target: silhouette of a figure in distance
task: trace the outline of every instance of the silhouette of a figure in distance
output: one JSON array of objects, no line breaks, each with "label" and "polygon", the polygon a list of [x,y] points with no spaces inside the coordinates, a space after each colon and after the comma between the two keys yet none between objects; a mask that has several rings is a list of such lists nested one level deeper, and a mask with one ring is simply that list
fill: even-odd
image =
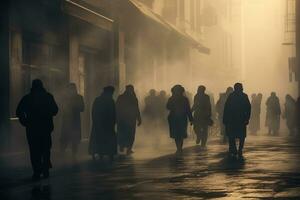
[{"label": "silhouette of a figure in distance", "polygon": [[225,143],[227,142],[227,136],[225,132],[225,127],[223,121],[223,117],[225,104],[228,97],[233,91],[233,89],[232,87],[228,87],[225,93],[221,93],[219,99],[216,104],[216,111],[218,115],[218,119],[219,123],[220,131],[221,136],[223,137],[222,142]]},{"label": "silhouette of a figure in distance", "polygon": [[77,89],[75,83],[71,83],[66,86],[66,88],[64,102],[62,110],[62,116],[61,149],[63,153],[70,143],[72,146],[72,150],[73,156],[76,156],[81,139],[81,120],[80,113],[84,111],[84,104],[83,97],[79,94],[77,93]]},{"label": "silhouette of a figure in distance", "polygon": [[117,120],[117,128],[118,142],[120,147],[120,151],[122,151],[123,152],[126,147],[127,149],[127,155],[134,153],[133,150],[132,150],[135,138],[136,128],[137,125],[140,126],[142,122],[140,113],[138,100],[135,93],[134,88],[132,85],[127,85],[124,93],[119,96],[116,102]]},{"label": "silhouette of a figure in distance", "polygon": [[159,125],[163,127],[166,127],[167,112],[165,108],[166,104],[168,100],[167,96],[166,91],[162,90],[162,92],[161,90],[158,96],[158,100],[157,107],[158,117]]},{"label": "silhouette of a figure in distance", "polygon": [[251,115],[249,124],[249,128],[250,134],[256,135],[260,128],[260,123],[261,101],[262,97],[261,94],[255,95],[257,94],[252,94],[251,97]]},{"label": "silhouette of a figure in distance", "polygon": [[32,81],[32,87],[30,93],[24,96],[21,100],[17,107],[16,114],[21,124],[26,127],[26,134],[30,152],[30,157],[33,170],[33,180],[38,180],[42,173],[44,178],[49,178],[49,169],[52,167],[50,159],[50,152],[52,143],[51,138],[51,133],[54,129],[53,118],[58,112],[58,108],[53,96],[46,91],[41,80],[36,79]]},{"label": "silhouette of a figure in distance", "polygon": [[[229,151],[230,155],[235,157],[237,154],[240,159],[243,155],[243,150],[246,134],[247,126],[249,122],[251,111],[251,105],[249,101],[248,96],[243,91],[243,87],[241,83],[236,83],[234,86],[234,92],[229,95],[225,104],[224,111],[223,120],[227,134],[229,139]],[[236,139],[240,140],[239,141],[239,146],[238,151],[236,145]]]},{"label": "silhouette of a figure in distance", "polygon": [[196,134],[197,138],[196,140],[196,144],[199,144],[201,140],[201,146],[204,147],[206,146],[208,135],[208,127],[212,125],[212,121],[211,117],[212,113],[211,108],[210,98],[205,92],[206,89],[205,86],[199,86],[198,89],[197,93],[194,98],[194,103],[192,109],[194,113],[193,118],[194,119],[193,124],[194,130]]},{"label": "silhouette of a figure in distance", "polygon": [[188,119],[191,123],[193,122],[193,118],[188,98],[184,95],[184,88],[180,85],[175,85],[171,90],[172,94],[173,95],[169,98],[166,106],[169,111],[168,120],[169,125],[170,137],[174,139],[176,144],[177,149],[176,154],[181,154],[182,153],[183,141],[187,137],[187,133]]},{"label": "silhouette of a figure in distance", "polygon": [[94,160],[97,153],[101,160],[104,155],[110,156],[111,161],[113,161],[114,157],[117,153],[117,139],[115,130],[116,118],[116,113],[115,102],[113,98],[114,88],[113,86],[108,86],[103,88],[102,94],[96,98],[93,104],[92,111],[92,129],[89,147],[89,152],[93,157]]},{"label": "silhouette of a figure in distance", "polygon": [[296,102],[292,96],[290,95],[286,95],[284,108],[283,117],[286,121],[286,124],[289,130],[289,134],[290,136],[294,136],[295,135],[297,131],[296,116]]},{"label": "silhouette of a figure in distance", "polygon": [[268,128],[268,134],[271,135],[278,135],[278,133],[280,126],[280,120],[281,110],[280,105],[279,98],[277,97],[275,92],[272,92],[270,97],[267,99],[266,103],[267,109],[266,116],[266,120],[265,124]]}]

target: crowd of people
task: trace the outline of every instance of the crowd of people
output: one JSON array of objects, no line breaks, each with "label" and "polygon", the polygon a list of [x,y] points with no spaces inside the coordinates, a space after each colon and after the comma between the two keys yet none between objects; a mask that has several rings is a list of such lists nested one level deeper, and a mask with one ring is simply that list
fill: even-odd
[{"label": "crowd of people", "polygon": [[[237,83],[232,87],[228,87],[226,92],[220,94],[218,101],[214,104],[211,97],[207,94],[205,86],[200,85],[192,101],[189,94],[182,85],[176,85],[172,87],[170,97],[165,90],[158,93],[154,90],[150,90],[148,95],[145,99],[145,106],[141,114],[138,99],[133,85],[127,85],[124,92],[118,96],[115,102],[114,97],[115,88],[111,86],[104,87],[102,93],[94,101],[91,112],[92,120],[92,125],[88,151],[93,159],[101,159],[105,156],[109,156],[112,161],[117,153],[132,154],[135,139],[136,127],[142,125],[142,117],[148,132],[159,141],[159,135],[155,135],[155,127],[168,127],[170,138],[174,139],[177,149],[176,154],[181,155],[184,141],[188,136],[188,127],[192,125],[196,138],[196,143],[205,149],[210,126],[218,126],[223,143],[229,143],[229,155],[233,157],[242,157],[244,144],[248,128],[251,134],[256,135],[260,130],[262,94],[251,94],[251,102],[243,91],[242,83]],[[16,114],[21,124],[26,127],[26,134],[29,146],[31,161],[34,173],[33,179],[38,180],[42,174],[45,178],[49,177],[49,169],[51,168],[50,151],[52,143],[51,134],[54,128],[53,118],[58,112],[58,107],[52,95],[45,89],[41,80],[37,79],[32,82],[31,92],[22,98],[17,108]],[[75,156],[81,140],[81,124],[80,113],[84,111],[84,101],[82,96],[78,94],[75,84],[71,83],[66,86],[65,105],[59,109],[62,114],[61,136],[60,145],[62,153],[70,145]],[[300,111],[300,99],[294,100],[290,95],[286,96],[283,115],[281,111],[279,99],[273,91],[266,102],[266,124],[270,135],[278,135],[281,117],[285,118],[291,135],[296,134],[299,128],[297,123]],[[213,109],[217,114],[216,120],[213,116]],[[238,149],[236,145],[237,139],[239,143]]]}]

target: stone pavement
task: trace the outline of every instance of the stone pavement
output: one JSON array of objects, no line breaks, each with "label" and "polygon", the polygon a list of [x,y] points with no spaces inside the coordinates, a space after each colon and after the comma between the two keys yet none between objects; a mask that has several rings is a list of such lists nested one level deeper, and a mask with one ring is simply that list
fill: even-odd
[{"label": "stone pavement", "polygon": [[222,145],[215,141],[210,142],[207,149],[202,149],[192,143],[187,144],[182,156],[176,156],[174,146],[167,145],[161,148],[152,149],[139,147],[134,155],[130,157],[121,156],[111,165],[107,160],[93,162],[88,156],[83,156],[74,161],[68,157],[56,156],[54,163],[55,168],[51,172],[50,179],[34,183],[30,181],[30,167],[27,162],[1,158],[0,169],[0,199],[65,199],[77,200],[128,199],[146,200],[167,199],[248,199],[300,199],[300,143],[295,138],[256,136],[247,138],[244,156],[243,160],[230,159],[227,155],[227,146]]}]

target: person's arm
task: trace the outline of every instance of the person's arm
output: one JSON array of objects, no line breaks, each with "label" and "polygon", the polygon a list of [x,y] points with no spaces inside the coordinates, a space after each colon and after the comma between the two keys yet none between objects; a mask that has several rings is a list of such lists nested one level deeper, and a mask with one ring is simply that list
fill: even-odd
[{"label": "person's arm", "polygon": [[50,111],[52,116],[55,116],[58,112],[58,107],[56,102],[53,96],[51,94],[50,101],[50,108],[51,110]]},{"label": "person's arm", "polygon": [[24,126],[28,125],[27,124],[26,113],[25,109],[26,111],[25,106],[26,108],[26,102],[25,104],[26,100],[24,96],[19,103],[16,110],[16,115],[19,119],[20,123]]},{"label": "person's arm", "polygon": [[140,126],[142,123],[142,121],[139,107],[138,99],[136,99],[136,105],[137,119],[138,124],[136,125]]},{"label": "person's arm", "polygon": [[192,112],[189,101],[186,97],[186,110],[188,118],[191,123],[193,122],[193,117]]},{"label": "person's arm", "polygon": [[246,116],[245,123],[248,124],[250,119],[251,113],[251,104],[247,95],[246,96],[245,94],[246,103],[245,107],[246,105],[246,109],[245,112],[246,110],[245,114]]},{"label": "person's arm", "polygon": [[80,94],[79,96],[79,111],[82,112],[84,111],[85,107],[84,100],[82,96]]}]

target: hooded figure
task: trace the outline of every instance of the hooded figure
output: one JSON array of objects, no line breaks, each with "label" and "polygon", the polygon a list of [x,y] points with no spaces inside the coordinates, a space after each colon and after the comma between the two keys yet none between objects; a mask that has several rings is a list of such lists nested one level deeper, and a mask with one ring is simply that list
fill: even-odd
[{"label": "hooded figure", "polygon": [[[226,133],[229,139],[229,153],[235,157],[237,153],[241,158],[246,135],[246,127],[249,122],[251,111],[251,105],[249,101],[248,97],[243,91],[243,87],[241,83],[236,83],[234,86],[234,92],[230,94],[226,101],[224,111],[223,120],[224,126],[225,124]],[[235,139],[239,139],[239,149],[237,152],[236,143]]]},{"label": "hooded figure", "polygon": [[258,130],[259,130],[260,124],[260,113],[261,99],[259,95],[253,94],[251,96],[251,115],[249,125],[249,129],[252,134],[256,135]]},{"label": "hooded figure", "polygon": [[212,121],[211,117],[212,113],[211,108],[210,98],[205,92],[206,89],[205,86],[199,86],[198,89],[197,93],[194,98],[194,104],[192,108],[192,110],[194,113],[193,119],[194,119],[193,123],[195,134],[196,132],[197,138],[196,143],[199,144],[201,140],[201,146],[205,148],[208,136],[208,127],[212,125]]},{"label": "hooded figure", "polygon": [[296,102],[291,95],[286,95],[285,109],[284,112],[283,116],[286,120],[286,124],[289,130],[290,136],[292,136],[296,134]]},{"label": "hooded figure", "polygon": [[112,161],[114,156],[117,152],[117,140],[115,130],[116,118],[116,114],[115,103],[113,99],[114,87],[110,86],[106,86],[103,90],[102,94],[96,98],[93,104],[92,111],[92,130],[90,140],[89,148],[89,152],[95,160],[95,154],[98,154],[101,159],[103,155],[109,155]]},{"label": "hooded figure", "polygon": [[83,97],[77,93],[76,85],[73,83],[69,83],[66,88],[64,102],[63,106],[62,121],[61,145],[61,150],[64,152],[68,145],[72,143],[72,150],[74,156],[77,152],[79,143],[80,143],[81,139],[81,120],[80,113],[84,111],[84,104]]},{"label": "hooded figure", "polygon": [[167,109],[169,110],[168,121],[169,123],[170,137],[174,139],[176,144],[177,149],[177,153],[181,153],[182,152],[183,140],[188,137],[187,136],[187,132],[188,118],[191,123],[192,123],[193,119],[189,101],[187,97],[184,96],[184,88],[180,85],[176,85],[171,89],[172,95],[168,100],[167,105]]},{"label": "hooded figure", "polygon": [[133,153],[132,149],[134,142],[135,138],[136,126],[140,126],[141,124],[141,117],[139,107],[138,100],[135,93],[134,88],[132,85],[127,85],[124,93],[119,96],[116,102],[117,120],[117,127],[118,141],[120,148],[121,151],[124,151],[124,148],[127,148],[127,153],[128,155]]},{"label": "hooded figure", "polygon": [[51,133],[54,128],[53,121],[53,117],[58,113],[58,108],[53,96],[44,89],[42,81],[38,79],[32,81],[32,85],[31,92],[23,97],[17,107],[16,114],[19,119],[21,124],[26,127],[26,133],[27,139],[29,146],[31,162],[34,174],[33,175],[33,179],[36,180],[40,178],[42,172],[45,179],[49,177],[49,168],[52,167],[50,159],[50,151],[52,143],[51,138]]},{"label": "hooded figure", "polygon": [[275,92],[272,92],[270,97],[267,100],[266,104],[267,108],[266,119],[266,123],[265,123],[269,130],[269,135],[278,135],[278,133],[280,126],[280,120],[281,110],[280,105],[279,98],[277,97]]}]

